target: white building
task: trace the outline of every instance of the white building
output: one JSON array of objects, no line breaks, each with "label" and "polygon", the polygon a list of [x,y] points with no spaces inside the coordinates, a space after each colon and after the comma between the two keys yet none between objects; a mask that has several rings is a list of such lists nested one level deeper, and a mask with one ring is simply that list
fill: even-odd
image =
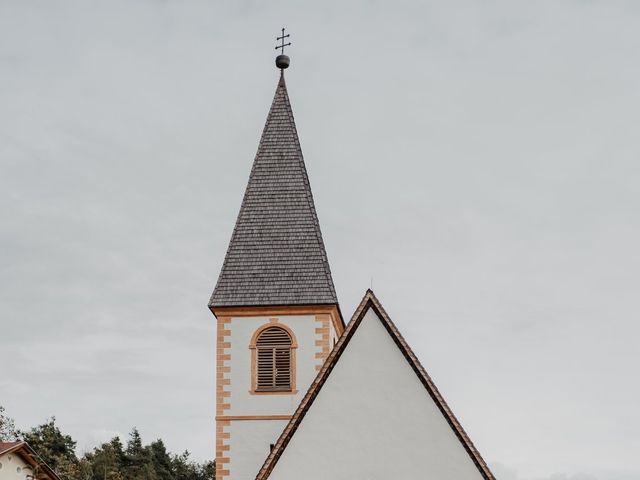
[{"label": "white building", "polygon": [[0,480],[60,480],[56,473],[44,463],[27,443],[22,441],[15,441],[11,442],[0,442]]},{"label": "white building", "polygon": [[493,479],[491,472],[372,292],[368,292],[345,330],[322,238],[284,78],[285,63],[280,63],[281,73],[224,263],[208,306],[217,318],[216,456],[217,480],[283,479],[361,479],[366,480],[432,478],[445,480]]},{"label": "white building", "polygon": [[373,293],[368,290],[356,312],[258,474],[256,479],[287,480],[363,479],[368,480],[389,479],[406,480],[420,478],[446,480],[492,479],[493,475],[426,372]]}]

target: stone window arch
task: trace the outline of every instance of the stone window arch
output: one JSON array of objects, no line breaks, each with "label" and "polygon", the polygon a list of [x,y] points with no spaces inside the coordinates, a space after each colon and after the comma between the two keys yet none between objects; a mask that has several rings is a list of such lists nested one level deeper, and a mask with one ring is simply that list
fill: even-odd
[{"label": "stone window arch", "polygon": [[253,335],[250,346],[251,352],[252,376],[251,394],[289,394],[296,393],[296,353],[297,343],[291,329],[280,323],[272,321],[268,324],[261,326]]}]

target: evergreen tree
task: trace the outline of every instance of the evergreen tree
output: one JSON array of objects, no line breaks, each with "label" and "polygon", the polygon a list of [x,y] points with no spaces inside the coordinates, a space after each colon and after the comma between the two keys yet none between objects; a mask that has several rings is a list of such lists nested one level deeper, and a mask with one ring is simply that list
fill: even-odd
[{"label": "evergreen tree", "polygon": [[200,465],[199,476],[200,480],[215,480],[216,474],[216,467],[215,460],[210,460]]},{"label": "evergreen tree", "polygon": [[[122,480],[124,477],[122,473],[124,465],[124,453],[118,437],[111,440],[111,442],[102,444],[101,446],[94,449],[94,452],[86,454],[83,459],[89,466],[90,478],[104,480]],[[117,439],[117,443],[113,441]]]},{"label": "evergreen tree", "polygon": [[92,480],[93,477],[94,479],[92,467],[90,463],[85,456],[79,460],[77,474],[72,480]]},{"label": "evergreen tree", "polygon": [[184,480],[191,479],[192,472],[189,467],[190,462],[188,457],[190,452],[186,451],[180,455],[174,455],[172,462],[172,471],[174,480]]},{"label": "evergreen tree", "polygon": [[78,461],[75,452],[76,442],[68,435],[64,435],[55,424],[55,417],[51,417],[46,423],[33,428],[26,432],[19,432],[19,434],[37,453],[51,468],[64,477],[74,476],[77,468]]},{"label": "evergreen tree", "polygon": [[153,460],[150,448],[143,446],[141,437],[138,430],[134,427],[131,432],[130,436],[125,452],[125,476],[133,480],[156,480],[155,470],[153,467]]},{"label": "evergreen tree", "polygon": [[172,461],[173,467],[173,480],[210,480],[215,479],[215,462],[211,461],[201,464],[194,462],[189,459],[190,454],[187,450],[183,454],[174,456]]},{"label": "evergreen tree", "polygon": [[123,468],[126,462],[126,456],[123,445],[119,437],[113,437],[109,443],[113,450],[119,469]]},{"label": "evergreen tree", "polygon": [[[158,439],[148,445],[144,445],[138,429],[133,428],[125,448],[117,436],[77,459],[75,452],[76,442],[68,435],[63,434],[55,423],[55,418],[53,417],[45,423],[26,432],[16,432],[30,444],[42,459],[64,480],[215,480],[215,462],[211,461],[200,464],[191,460],[187,451],[180,455],[173,455],[168,452],[163,441]],[[4,415],[4,409],[0,408],[0,434],[7,438],[16,433],[13,425],[13,421]]]},{"label": "evergreen tree", "polygon": [[157,475],[158,480],[173,480],[172,469],[172,462],[170,457],[162,440],[158,439],[150,444],[150,448],[152,456],[153,465]]}]

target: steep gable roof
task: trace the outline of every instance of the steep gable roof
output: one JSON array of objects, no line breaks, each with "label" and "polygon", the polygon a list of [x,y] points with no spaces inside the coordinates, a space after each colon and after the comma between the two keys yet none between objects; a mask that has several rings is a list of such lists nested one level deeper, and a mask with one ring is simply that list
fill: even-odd
[{"label": "steep gable roof", "polygon": [[[255,480],[265,480],[269,477],[305,418],[354,335],[360,326],[367,313],[372,310],[380,320],[393,341],[413,370],[464,449],[477,469],[482,478],[489,480],[496,480],[487,465],[460,424],[431,379],[417,358],[383,308],[371,290],[368,290],[345,330],[312,384],[257,475]],[[363,397],[362,402],[364,406],[368,400]],[[342,448],[341,444],[335,448]],[[401,437],[400,431],[397,436]]]},{"label": "steep gable roof", "polygon": [[263,132],[240,210],[220,275],[209,303],[209,307],[321,304],[337,304],[337,299],[311,191],[283,74],[281,74]]}]

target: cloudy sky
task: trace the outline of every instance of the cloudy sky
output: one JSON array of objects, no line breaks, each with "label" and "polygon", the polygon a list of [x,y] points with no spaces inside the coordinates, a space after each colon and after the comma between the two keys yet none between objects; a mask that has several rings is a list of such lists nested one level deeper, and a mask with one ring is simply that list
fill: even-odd
[{"label": "cloudy sky", "polygon": [[190,450],[197,459],[212,458],[214,441],[214,318],[205,307],[219,271],[278,75],[273,65],[275,36],[284,24],[291,31],[293,44],[287,80],[342,310],[348,317],[371,283],[499,479],[640,479],[640,394],[638,337],[640,333],[640,4],[632,1],[324,2],[113,1],[105,2],[0,0],[0,274],[0,402],[23,428],[55,415],[61,427],[77,439],[80,453],[136,425],[147,442],[161,436],[173,451]]}]

